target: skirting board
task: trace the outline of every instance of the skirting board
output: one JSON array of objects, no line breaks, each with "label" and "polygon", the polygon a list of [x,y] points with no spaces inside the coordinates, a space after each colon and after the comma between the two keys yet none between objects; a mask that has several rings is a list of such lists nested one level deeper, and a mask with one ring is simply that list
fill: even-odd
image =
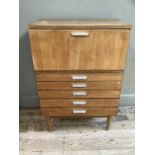
[{"label": "skirting board", "polygon": [[[20,108],[24,108],[25,106],[25,108],[34,107],[38,107],[39,105],[38,98],[35,96],[20,96],[19,100],[19,104]],[[133,94],[122,94],[120,98],[120,105],[123,106],[128,106],[135,105],[135,95]]]}]

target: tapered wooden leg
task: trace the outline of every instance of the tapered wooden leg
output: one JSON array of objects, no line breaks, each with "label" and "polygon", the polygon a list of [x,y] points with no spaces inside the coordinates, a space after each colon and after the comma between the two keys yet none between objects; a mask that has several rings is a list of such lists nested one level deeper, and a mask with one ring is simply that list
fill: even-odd
[{"label": "tapered wooden leg", "polygon": [[48,130],[52,130],[53,124],[53,119],[49,117],[47,117],[45,118],[47,123],[48,129]]},{"label": "tapered wooden leg", "polygon": [[111,126],[112,116],[108,116],[107,119],[107,130],[109,130]]}]

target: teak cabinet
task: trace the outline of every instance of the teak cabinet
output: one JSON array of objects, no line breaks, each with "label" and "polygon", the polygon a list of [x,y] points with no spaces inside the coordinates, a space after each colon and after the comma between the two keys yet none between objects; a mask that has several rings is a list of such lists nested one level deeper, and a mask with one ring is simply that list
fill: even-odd
[{"label": "teak cabinet", "polygon": [[129,37],[131,28],[130,24],[114,19],[102,19],[98,20],[42,20],[34,22],[30,25],[28,30],[32,52],[32,56],[36,78],[37,87],[41,112],[46,118],[49,129],[53,126],[49,120],[55,117],[107,117],[107,128],[109,128],[112,116],[116,115],[118,108],[122,81],[125,63],[128,47]]}]

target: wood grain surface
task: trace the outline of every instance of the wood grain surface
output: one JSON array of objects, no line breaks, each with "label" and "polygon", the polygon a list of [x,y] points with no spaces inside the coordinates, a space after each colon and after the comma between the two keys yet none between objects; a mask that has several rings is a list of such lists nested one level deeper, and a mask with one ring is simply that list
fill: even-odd
[{"label": "wood grain surface", "polygon": [[[128,30],[29,30],[30,41],[31,45],[33,62],[35,70],[61,70],[59,71],[66,70],[123,70],[125,62],[128,45],[129,33],[131,32]],[[71,35],[74,31],[79,32],[87,32],[90,34],[86,37],[75,37]]]},{"label": "wood grain surface", "polygon": [[[81,71],[77,72],[73,71],[75,72],[58,72],[46,71],[48,72],[38,71],[40,72],[36,72],[36,81],[61,81],[61,82],[65,81],[121,81],[123,77],[123,72],[96,72],[98,71],[94,72],[85,72],[87,71],[83,72]],[[76,80],[77,79],[74,80],[73,77],[74,76],[85,76],[88,78],[79,80],[78,79]]]},{"label": "wood grain surface", "polygon": [[84,89],[88,90],[91,89],[106,89],[104,90],[111,89],[115,89],[113,90],[118,89],[118,91],[121,87],[121,82],[119,81],[108,81],[104,82],[37,82],[37,86],[38,90],[75,90],[79,89],[77,90]]},{"label": "wood grain surface", "polygon": [[[59,107],[59,108],[66,107],[93,107],[117,107],[119,104],[119,99],[41,99],[39,100],[40,104],[40,107],[56,107],[54,108]],[[82,104],[77,104],[80,103]]]},{"label": "wood grain surface", "polygon": [[83,29],[81,28],[96,29],[115,29],[131,29],[132,25],[126,22],[122,21],[121,21],[117,19],[51,19],[53,20],[47,19],[43,19],[45,20],[40,20],[32,22],[29,26],[30,29],[69,29],[78,28]]},{"label": "wood grain surface", "polygon": [[[56,90],[39,90],[38,93],[39,98],[42,99],[51,99],[58,98],[56,99],[61,98],[119,98],[120,96],[120,90],[81,90],[83,91],[78,90],[74,91],[68,90],[60,90],[62,91]],[[84,95],[73,95],[75,94],[86,94]]]},{"label": "wood grain surface", "polygon": [[[47,116],[52,116],[50,117],[58,116],[56,117],[63,116],[78,116],[82,117],[85,116],[83,117],[88,116],[109,116],[116,115],[116,114],[118,110],[117,108],[41,108],[41,111],[42,115]],[[84,110],[87,112],[83,113],[73,113],[73,110]]]}]

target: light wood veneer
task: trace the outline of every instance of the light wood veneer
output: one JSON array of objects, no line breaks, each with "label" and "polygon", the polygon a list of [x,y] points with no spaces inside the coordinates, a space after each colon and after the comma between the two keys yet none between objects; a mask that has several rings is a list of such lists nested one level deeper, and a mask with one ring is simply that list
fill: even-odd
[{"label": "light wood veneer", "polygon": [[120,94],[121,92],[121,83],[122,83],[128,47],[130,31],[131,31],[131,24],[114,19],[101,19],[99,20],[44,20],[36,21],[29,25],[29,29],[28,29],[31,47],[33,63],[36,77],[36,81],[41,113],[46,118],[49,129],[52,128],[52,124],[50,123],[50,119],[56,117],[107,117],[107,129],[109,129],[112,116],[116,114],[118,110]]}]

